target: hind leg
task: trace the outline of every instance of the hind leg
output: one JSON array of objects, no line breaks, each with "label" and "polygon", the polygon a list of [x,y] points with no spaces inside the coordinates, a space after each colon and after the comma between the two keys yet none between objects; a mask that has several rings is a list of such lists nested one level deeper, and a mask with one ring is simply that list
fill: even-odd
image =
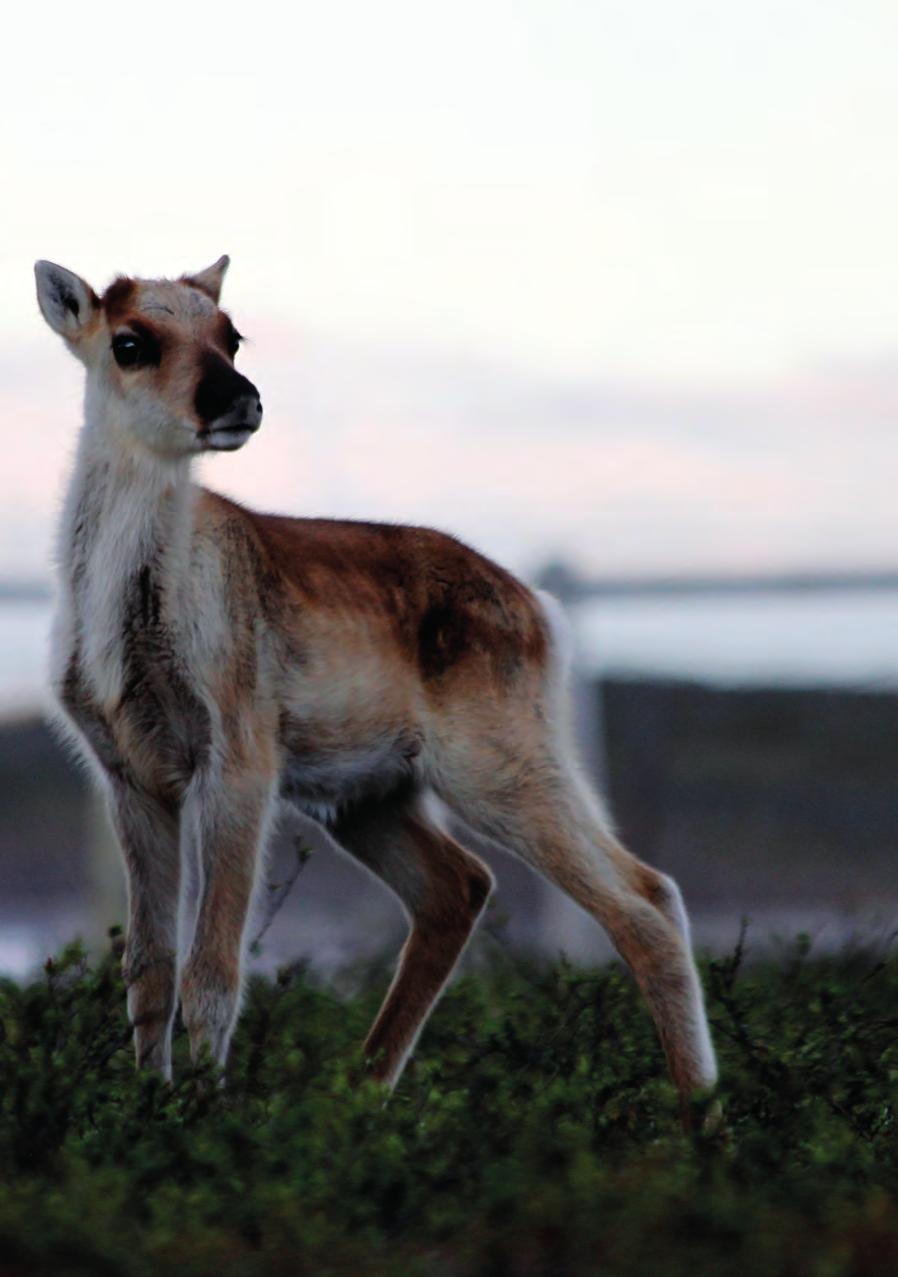
[{"label": "hind leg", "polygon": [[493,878],[483,863],[439,829],[414,800],[403,798],[358,806],[341,816],[331,832],[338,842],[396,893],[409,915],[411,926],[394,979],[366,1040],[364,1051],[376,1078],[394,1087],[428,1016],[456,964],[492,889]]},{"label": "hind leg", "polygon": [[488,763],[455,778],[440,795],[472,829],[514,852],[558,886],[600,923],[635,976],[652,1012],[675,1086],[684,1102],[692,1091],[714,1085],[717,1073],[700,983],[691,952],[687,916],[676,884],[629,853],[611,833],[595,799],[573,769],[551,757],[513,759],[503,752]]}]

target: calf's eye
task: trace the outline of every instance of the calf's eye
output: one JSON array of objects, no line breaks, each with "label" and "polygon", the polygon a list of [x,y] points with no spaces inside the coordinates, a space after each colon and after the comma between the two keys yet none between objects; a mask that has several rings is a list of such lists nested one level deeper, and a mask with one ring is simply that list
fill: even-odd
[{"label": "calf's eye", "polygon": [[129,368],[137,366],[142,362],[144,354],[143,343],[140,338],[132,334],[120,334],[113,339],[112,348],[113,355],[118,365],[123,368]]}]

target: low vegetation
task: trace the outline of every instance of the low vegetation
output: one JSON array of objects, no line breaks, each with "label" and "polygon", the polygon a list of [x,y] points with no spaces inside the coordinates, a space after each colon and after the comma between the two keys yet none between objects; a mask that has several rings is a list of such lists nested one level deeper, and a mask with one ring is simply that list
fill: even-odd
[{"label": "low vegetation", "polygon": [[223,1090],[207,1067],[190,1068],[180,1034],[173,1088],[134,1073],[115,953],[92,967],[71,947],[32,984],[0,986],[0,1275],[158,1277],[378,1274],[388,1277],[843,1277],[898,1273],[898,960],[864,951],[817,958],[804,940],[774,963],[747,964],[740,951],[705,966],[710,1010],[721,1058],[725,1120],[715,1133],[702,1133],[700,1101],[692,1135],[683,1134],[652,1027],[629,978],[616,967],[588,970],[509,959],[493,940],[446,994],[390,1104],[360,1076],[357,1048],[387,978],[383,971],[348,977],[341,990],[323,987],[299,967],[251,985]]}]

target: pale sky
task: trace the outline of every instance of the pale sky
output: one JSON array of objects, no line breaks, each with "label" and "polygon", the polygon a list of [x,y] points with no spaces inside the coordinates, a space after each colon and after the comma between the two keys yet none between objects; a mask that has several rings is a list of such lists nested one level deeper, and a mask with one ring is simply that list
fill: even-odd
[{"label": "pale sky", "polygon": [[894,563],[898,544],[898,165],[898,6],[890,2],[558,0],[280,4],[26,5],[0,57],[0,281],[0,407],[6,424],[0,490],[0,574],[46,575],[52,523],[78,421],[80,371],[40,319],[33,295],[32,260],[48,256],[102,287],[115,272],[174,275],[232,255],[224,301],[253,342],[240,361],[262,390],[267,421],[246,450],[208,465],[206,479],[254,504],[293,512],[437,522],[525,572],[559,552],[593,572]]}]

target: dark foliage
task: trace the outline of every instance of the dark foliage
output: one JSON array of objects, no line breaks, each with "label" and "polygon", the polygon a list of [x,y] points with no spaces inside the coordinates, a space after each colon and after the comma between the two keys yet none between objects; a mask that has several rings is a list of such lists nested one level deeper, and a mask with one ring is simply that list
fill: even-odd
[{"label": "dark foliage", "polygon": [[683,1135],[650,1022],[629,979],[615,967],[589,971],[496,958],[456,982],[443,1000],[392,1102],[359,1076],[358,1046],[383,986],[378,977],[341,999],[296,970],[250,987],[225,1089],[207,1067],[191,1068],[179,1035],[174,1087],[134,1074],[115,955],[91,969],[73,947],[28,986],[0,986],[0,1274],[4,1277],[157,1277],[372,1274],[397,1277],[857,1277],[898,1272],[898,961],[861,952],[815,959],[801,942],[778,963],[743,968],[740,953],[705,968],[723,1075],[724,1124],[713,1134],[701,1134],[703,1102],[697,1101],[695,1134]]}]

